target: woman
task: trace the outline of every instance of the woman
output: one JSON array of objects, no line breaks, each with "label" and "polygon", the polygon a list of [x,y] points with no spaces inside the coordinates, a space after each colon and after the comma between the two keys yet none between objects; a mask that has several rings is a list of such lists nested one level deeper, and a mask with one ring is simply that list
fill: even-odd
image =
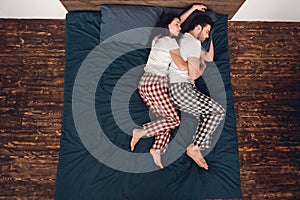
[{"label": "woman", "polygon": [[138,87],[140,95],[147,106],[156,116],[158,120],[143,124],[143,128],[137,128],[133,129],[133,136],[130,144],[131,146],[131,150],[132,152],[140,139],[144,136],[150,137],[155,136],[155,141],[150,150],[150,154],[152,155],[154,162],[158,167],[163,168],[161,161],[161,153],[165,152],[170,139],[170,131],[180,124],[179,116],[168,93],[168,72],[169,64],[173,61],[179,68],[186,69],[188,64],[180,56],[178,43],[175,38],[179,35],[181,28],[180,26],[182,22],[186,20],[189,15],[196,9],[204,12],[207,6],[195,4],[188,10],[179,17],[169,14],[163,17],[158,27],[164,28],[167,30],[165,34],[162,34],[155,37],[152,42],[152,46],[147,63],[144,69],[145,72],[141,78]]}]

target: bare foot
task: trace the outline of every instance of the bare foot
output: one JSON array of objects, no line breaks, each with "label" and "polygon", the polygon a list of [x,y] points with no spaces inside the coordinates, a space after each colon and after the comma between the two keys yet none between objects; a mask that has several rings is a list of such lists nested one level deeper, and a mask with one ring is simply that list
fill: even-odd
[{"label": "bare foot", "polygon": [[150,153],[152,156],[155,164],[162,169],[163,169],[163,166],[161,162],[161,151],[159,149],[155,149],[151,148],[150,151]]},{"label": "bare foot", "polygon": [[135,146],[138,142],[140,139],[141,138],[147,134],[145,133],[144,129],[140,129],[136,128],[134,129],[133,130],[132,138],[130,144],[131,147],[131,151],[134,151]]},{"label": "bare foot", "polygon": [[208,166],[206,162],[201,153],[200,148],[193,144],[190,144],[187,148],[187,155],[195,161],[198,166],[204,168],[206,170],[208,170]]}]

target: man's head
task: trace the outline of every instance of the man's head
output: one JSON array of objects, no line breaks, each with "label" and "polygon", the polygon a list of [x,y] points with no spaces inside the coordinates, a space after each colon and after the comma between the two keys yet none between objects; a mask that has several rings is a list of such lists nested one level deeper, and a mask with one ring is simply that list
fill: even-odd
[{"label": "man's head", "polygon": [[212,30],[213,22],[210,17],[209,17],[205,15],[200,15],[194,17],[189,24],[188,28],[185,31],[191,33],[194,37],[202,42],[209,38],[209,35],[211,28]]}]

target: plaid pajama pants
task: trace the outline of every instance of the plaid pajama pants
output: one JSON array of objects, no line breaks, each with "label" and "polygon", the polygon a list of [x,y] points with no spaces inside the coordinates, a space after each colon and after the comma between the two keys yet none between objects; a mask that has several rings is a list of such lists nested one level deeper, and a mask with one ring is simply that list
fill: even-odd
[{"label": "plaid pajama pants", "polygon": [[193,115],[199,120],[192,142],[202,150],[204,150],[210,147],[212,142],[212,135],[220,123],[223,119],[225,115],[225,110],[222,106],[212,99],[199,91],[194,84],[185,82],[186,83],[174,83],[170,84],[169,91],[171,98],[178,109],[185,112],[189,113]]},{"label": "plaid pajama pants", "polygon": [[168,93],[168,77],[156,75],[151,73],[146,72],[142,77],[139,83],[138,89],[141,97],[149,109],[154,113],[157,118],[157,120],[146,123],[143,126],[147,137],[155,136],[155,141],[152,148],[156,149],[160,149],[163,154],[167,147],[170,140],[170,131],[179,125],[180,121],[179,116],[173,103]]}]

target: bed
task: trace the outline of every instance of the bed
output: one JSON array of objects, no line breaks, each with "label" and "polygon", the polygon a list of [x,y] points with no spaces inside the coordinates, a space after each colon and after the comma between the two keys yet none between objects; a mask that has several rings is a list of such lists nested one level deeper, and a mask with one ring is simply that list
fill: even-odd
[{"label": "bed", "polygon": [[[210,167],[208,171],[199,168],[185,153],[185,148],[192,138],[195,121],[192,116],[185,113],[180,113],[182,124],[173,131],[170,145],[167,151],[163,156],[164,169],[160,170],[154,165],[148,152],[150,147],[153,142],[153,138],[143,138],[137,146],[135,152],[130,152],[129,147],[131,130],[136,126],[140,126],[153,118],[139,96],[136,88],[149,52],[149,39],[153,33],[153,28],[163,13],[168,12],[182,13],[183,9],[158,6],[112,5],[101,5],[101,11],[77,11],[69,12],[66,17],[66,58],[64,80],[64,107],[62,121],[62,131],[56,181],[55,199],[91,199],[118,200],[163,199],[181,200],[196,199],[241,198],[237,135],[233,97],[230,81],[227,26],[228,16],[211,12],[211,16],[215,22],[214,28],[211,34],[215,45],[215,62],[211,63],[204,75],[196,81],[197,88],[204,93],[213,97],[226,108],[226,118],[215,134],[212,147],[204,153],[206,159]],[[208,48],[208,42],[203,47]]]}]

